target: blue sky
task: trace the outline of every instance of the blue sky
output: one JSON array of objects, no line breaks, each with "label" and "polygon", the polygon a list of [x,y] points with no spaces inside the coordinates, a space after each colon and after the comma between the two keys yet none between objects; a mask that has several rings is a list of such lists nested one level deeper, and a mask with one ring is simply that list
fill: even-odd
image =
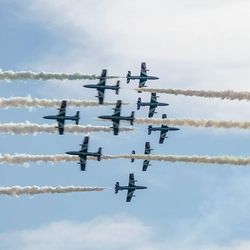
[{"label": "blue sky", "polygon": [[[112,187],[116,181],[127,185],[128,173],[134,172],[140,184],[148,186],[147,190],[139,192],[129,205],[125,201],[126,192],[115,195],[113,190],[97,193],[58,195],[43,195],[32,197],[0,197],[0,248],[29,250],[38,249],[137,249],[185,249],[242,250],[249,249],[250,170],[246,167],[220,166],[154,162],[146,173],[141,173],[142,161],[137,161],[133,164],[126,160],[99,161],[89,161],[85,173],[80,172],[78,164],[70,163],[53,165],[31,163],[29,167],[2,165],[0,169],[0,182],[2,186],[21,185],[84,185]],[[248,69],[250,65],[249,56],[249,3],[245,1],[211,1],[207,2],[181,0],[176,2],[159,0],[116,1],[112,0],[92,1],[43,0],[4,1],[0,2],[0,25],[1,29],[0,68],[4,70],[19,70],[79,72],[97,74],[105,67],[111,75],[125,75],[128,69],[138,74],[141,61],[146,61],[151,73],[159,76],[161,80],[147,84],[151,86],[177,88],[250,90]],[[240,155],[249,156],[249,131],[182,128],[176,133],[171,133],[165,144],[158,145],[158,134],[147,135],[146,126],[135,126],[136,131],[132,133],[122,133],[116,138],[112,134],[100,133],[90,134],[90,150],[103,146],[104,154],[130,153],[132,149],[142,153],[146,139],[150,141],[155,154]],[[157,116],[161,117],[161,112],[166,112],[170,118],[199,118],[247,120],[250,114],[247,102],[228,101],[161,95],[160,100],[170,103],[169,107],[159,108]],[[88,81],[71,81],[25,82],[1,82],[1,97],[28,96],[43,98],[79,98],[93,100],[96,92],[81,87]],[[76,149],[85,135],[69,135],[61,136],[44,134],[35,136],[13,136],[1,135],[0,153],[54,154]],[[28,121],[36,123],[44,123],[42,116],[54,113],[55,109],[10,109],[0,110],[1,122],[17,122]],[[110,125],[95,119],[99,115],[112,113],[111,107],[81,108],[81,124]],[[128,86],[123,79],[120,99],[132,103],[121,110],[125,115],[136,109],[137,93],[132,89],[138,86],[134,81]],[[107,92],[107,100],[114,101],[118,98],[113,92]],[[137,117],[146,116],[147,110],[143,109],[135,113]],[[149,94],[142,93],[143,100],[149,99]],[[67,113],[76,113],[72,107]]]}]

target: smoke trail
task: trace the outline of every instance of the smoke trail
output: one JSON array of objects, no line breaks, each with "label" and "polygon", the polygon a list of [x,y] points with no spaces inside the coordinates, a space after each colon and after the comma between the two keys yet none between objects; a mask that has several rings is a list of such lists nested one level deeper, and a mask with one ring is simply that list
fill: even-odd
[{"label": "smoke trail", "polygon": [[[55,125],[41,124],[35,124],[27,122],[25,123],[0,123],[0,133],[5,134],[18,135],[16,134],[23,135],[31,134],[35,135],[41,133],[47,133],[56,134],[58,133],[58,129]],[[112,132],[113,130],[112,128],[105,126],[81,125],[65,125],[65,133],[83,134],[94,132]],[[125,127],[121,127],[120,130],[122,132],[129,132],[134,130],[133,128]]]},{"label": "smoke trail", "polygon": [[[61,104],[62,100],[54,99],[44,99],[32,98],[30,96],[26,97],[18,97],[4,98],[0,98],[0,108],[28,108],[35,107],[42,108],[40,107],[47,108],[58,108]],[[84,107],[90,107],[103,106],[98,103],[98,102],[94,101],[90,101],[77,99],[71,99],[67,100],[67,106]],[[108,106],[117,104],[115,103],[109,102],[105,102],[103,105]]]},{"label": "smoke trail", "polygon": [[[191,156],[185,155],[144,155],[136,154],[138,155],[126,154],[119,155],[103,155],[102,158],[103,160],[120,159],[132,159],[130,158],[145,160],[163,161],[170,162],[178,162],[195,163],[200,164],[198,163],[213,164],[222,164],[222,165],[226,164],[237,165],[250,165],[250,157],[221,156],[199,156],[195,155]],[[74,156],[61,154],[49,155],[40,155],[18,154],[13,155],[7,154],[2,154],[0,157],[0,164],[26,164],[31,162],[36,163],[40,163],[42,162],[54,164],[62,162],[75,162],[79,160],[79,156]],[[96,160],[96,158],[88,157],[89,160]]]},{"label": "smoke trail", "polygon": [[73,162],[79,160],[79,157],[75,156],[68,155],[64,154],[46,155],[39,155],[19,154],[13,154],[15,155],[7,154],[0,154],[0,164],[19,164],[36,163],[43,163],[41,162],[49,163],[53,164],[63,162]]},{"label": "smoke trail", "polygon": [[232,100],[243,100],[250,101],[250,92],[244,91],[234,91],[230,90],[222,91],[215,91],[195,90],[189,90],[171,89],[145,88],[136,89],[137,91],[139,90],[145,92],[153,92],[170,94],[175,95],[194,96],[200,97],[211,98],[218,98]]},{"label": "smoke trail", "polygon": [[100,187],[93,187],[73,186],[54,186],[56,187],[48,186],[40,186],[42,187],[36,186],[22,186],[24,187],[18,186],[13,186],[9,187],[0,187],[0,195],[8,195],[12,196],[27,195],[47,194],[58,194],[63,193],[82,192],[104,191],[106,188]]},{"label": "smoke trail", "polygon": [[130,159],[132,158],[142,160],[152,160],[156,161],[177,162],[194,163],[198,164],[202,163],[209,164],[218,164],[245,165],[250,165],[250,157],[245,157],[223,156],[200,156],[192,155],[194,156],[178,155],[144,155],[136,154],[138,155],[126,154],[124,154],[119,155],[106,155],[101,158],[104,159]]},{"label": "smoke trail", "polygon": [[[42,72],[22,71],[0,71],[0,80],[95,80],[100,78],[100,76],[96,75],[87,75],[79,73],[58,73]],[[113,79],[120,78],[119,76],[108,76],[107,79]]]},{"label": "smoke trail", "polygon": [[144,118],[135,118],[135,123],[139,124],[160,125],[184,126],[199,127],[205,127],[222,128],[231,129],[229,128],[249,129],[250,129],[250,122],[246,121],[241,121],[243,122],[238,121],[234,121],[220,120],[222,121],[216,120],[203,120],[183,119],[164,119]]}]

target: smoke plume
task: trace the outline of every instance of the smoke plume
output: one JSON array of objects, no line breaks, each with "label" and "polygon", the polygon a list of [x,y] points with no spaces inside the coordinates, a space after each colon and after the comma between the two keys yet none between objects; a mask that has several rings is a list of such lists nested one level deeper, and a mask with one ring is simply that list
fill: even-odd
[{"label": "smoke plume", "polygon": [[[28,96],[29,97],[18,97],[4,98],[0,98],[0,108],[30,108],[34,107],[43,108],[56,108],[60,107],[62,100],[54,99],[44,99],[32,98]],[[93,101],[83,100],[77,99],[71,99],[67,100],[67,106],[84,107],[90,107],[103,106],[98,103],[99,102]],[[102,105],[107,106],[115,105],[117,103],[110,102],[106,102]]]},{"label": "smoke plume", "polygon": [[175,163],[176,162],[194,163],[198,164],[202,163],[207,164],[220,164],[225,165],[223,164],[240,165],[250,165],[250,157],[246,157],[224,156],[206,156],[190,155],[192,156],[184,155],[155,155],[147,154],[149,155],[137,154],[123,154],[119,155],[106,155],[101,158],[104,159],[130,159],[132,158],[140,160],[144,160],[163,161]]},{"label": "smoke plume", "polygon": [[0,195],[8,195],[12,196],[27,195],[47,194],[60,194],[65,193],[82,192],[104,191],[106,188],[100,187],[94,187],[74,186],[54,186],[56,187],[50,186],[40,186],[42,187],[36,186],[11,186],[9,187],[0,187]]},{"label": "smoke plume", "polygon": [[0,164],[19,164],[21,165],[31,163],[42,163],[42,162],[54,164],[57,163],[66,162],[70,162],[79,161],[79,157],[75,156],[68,155],[64,154],[46,155],[39,155],[19,154],[12,154],[14,155],[8,154],[0,154]]},{"label": "smoke plume", "polygon": [[[0,134],[23,135],[31,134],[36,135],[36,134],[45,133],[58,134],[58,132],[57,125],[39,124],[35,124],[27,122],[25,123],[0,123]],[[72,125],[68,124],[70,125],[65,125],[65,129],[64,132],[66,133],[81,134],[85,134],[93,132],[113,132],[113,129],[109,127],[105,126],[82,125]],[[120,130],[122,132],[128,132],[133,131],[133,128],[125,127],[121,127]]]},{"label": "smoke plume", "polygon": [[[58,73],[42,72],[22,71],[0,71],[0,80],[95,80],[100,78],[100,76],[96,75],[88,75],[80,73]],[[107,79],[113,79],[120,78],[119,76],[108,76]]]},{"label": "smoke plume", "polygon": [[[123,154],[119,155],[104,155],[101,157],[103,160],[120,159],[130,159],[132,158],[140,160],[144,160],[163,161],[175,163],[176,162],[181,162],[201,164],[201,163],[208,164],[219,164],[223,165],[226,164],[242,166],[250,165],[250,157],[246,157],[226,156],[228,155],[222,156],[215,156],[181,155],[161,155],[127,154]],[[64,154],[46,155],[40,155],[18,154],[11,155],[9,154],[2,154],[0,157],[0,164],[18,164],[23,165],[29,163],[40,163],[42,162],[54,164],[64,162],[75,162],[79,161],[79,156],[73,156]],[[88,157],[89,160],[96,160],[96,157]]]},{"label": "smoke plume", "polygon": [[200,97],[211,98],[217,98],[231,100],[243,100],[250,101],[250,92],[246,91],[234,91],[230,90],[222,91],[216,91],[196,90],[189,90],[171,89],[145,88],[136,89],[137,91],[139,90],[145,92],[153,92],[170,94],[175,95],[194,96]]},{"label": "smoke plume", "polygon": [[238,121],[218,120],[204,120],[184,119],[164,119],[144,118],[136,118],[134,122],[138,124],[159,125],[164,125],[181,126],[202,127],[222,128],[229,129],[233,128],[246,129],[250,129],[250,122],[246,121]]}]

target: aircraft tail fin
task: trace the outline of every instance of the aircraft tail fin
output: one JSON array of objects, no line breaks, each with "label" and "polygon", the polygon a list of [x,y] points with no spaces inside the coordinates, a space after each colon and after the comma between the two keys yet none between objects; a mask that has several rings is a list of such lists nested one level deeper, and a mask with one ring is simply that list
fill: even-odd
[{"label": "aircraft tail fin", "polygon": [[116,182],[115,187],[115,193],[117,194],[119,190],[118,191],[119,183],[120,182]]},{"label": "aircraft tail fin", "polygon": [[134,118],[135,112],[133,110],[131,113],[131,119],[130,121],[131,127],[134,123]]},{"label": "aircraft tail fin", "polygon": [[80,111],[77,111],[76,114],[76,121],[75,122],[77,126],[79,123],[80,115]]},{"label": "aircraft tail fin", "polygon": [[[131,160],[132,163],[136,160],[132,157]],[[135,154],[135,150],[133,150],[131,154],[134,155]]]},{"label": "aircraft tail fin", "polygon": [[98,154],[97,159],[99,161],[101,161],[102,152],[102,148],[101,146],[98,150]]},{"label": "aircraft tail fin", "polygon": [[152,126],[150,124],[148,127],[148,135],[150,135],[152,131]]},{"label": "aircraft tail fin", "polygon": [[131,73],[131,71],[128,71],[126,78],[127,78],[127,83],[131,82],[130,81]]},{"label": "aircraft tail fin", "polygon": [[139,96],[137,103],[137,110],[139,110],[141,106],[141,98]]},{"label": "aircraft tail fin", "polygon": [[116,84],[117,89],[116,90],[116,95],[120,94],[119,93],[120,83],[119,79]]}]

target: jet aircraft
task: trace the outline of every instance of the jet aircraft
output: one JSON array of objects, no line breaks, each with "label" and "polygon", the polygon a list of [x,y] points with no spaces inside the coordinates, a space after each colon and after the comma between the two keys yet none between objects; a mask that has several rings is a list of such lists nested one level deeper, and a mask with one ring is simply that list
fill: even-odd
[{"label": "jet aircraft", "polygon": [[[153,150],[150,146],[150,142],[145,142],[145,147],[144,154],[151,154],[152,149]],[[142,171],[147,171],[148,166],[152,166],[151,165],[149,160],[144,160],[143,163]],[[131,162],[134,162],[135,160],[132,156],[131,158]],[[135,154],[135,150],[133,150],[132,153],[132,155]]]},{"label": "jet aircraft", "polygon": [[158,96],[157,97],[156,93],[151,93],[151,101],[149,102],[142,102],[140,97],[138,98],[137,105],[137,110],[139,110],[141,106],[149,106],[149,112],[148,117],[152,118],[154,114],[158,112],[155,112],[156,107],[161,106],[167,106],[170,104],[158,102],[157,100]]},{"label": "jet aircraft", "polygon": [[113,123],[113,129],[114,135],[118,135],[119,133],[119,125],[121,120],[125,120],[130,121],[130,124],[133,125],[134,119],[134,110],[131,114],[131,116],[121,116],[121,107],[122,103],[121,100],[118,100],[116,104],[116,107],[113,109],[114,111],[113,115],[103,115],[98,117],[98,118],[103,119],[111,120]]},{"label": "jet aircraft", "polygon": [[84,136],[83,144],[80,144],[81,148],[79,151],[70,151],[66,152],[66,154],[73,155],[78,155],[80,158],[80,162],[77,164],[80,164],[81,168],[81,171],[85,171],[86,169],[86,165],[87,157],[89,156],[96,157],[99,162],[101,160],[102,152],[102,148],[100,147],[97,152],[88,152],[89,137],[87,135],[85,138]]},{"label": "jet aircraft", "polygon": [[116,85],[106,85],[107,74],[107,70],[105,69],[103,69],[100,77],[99,78],[99,83],[97,84],[91,84],[83,85],[83,87],[88,88],[92,88],[97,89],[98,93],[98,96],[96,96],[99,100],[99,104],[103,104],[104,100],[104,98],[105,90],[108,89],[115,90],[117,96],[119,93],[120,85],[120,81],[117,81]]},{"label": "jet aircraft", "polygon": [[139,186],[135,185],[135,181],[136,182],[138,181],[134,179],[134,175],[135,174],[131,173],[129,175],[129,181],[128,186],[120,186],[118,181],[117,183],[116,181],[115,189],[115,193],[119,193],[117,192],[121,190],[126,190],[128,191],[127,194],[126,202],[130,202],[133,196],[134,197],[136,196],[133,194],[135,190],[140,189],[147,189],[147,187],[143,186]]},{"label": "jet aircraft", "polygon": [[[128,71],[126,78],[127,78],[127,83],[129,83],[131,79],[132,80],[139,80],[139,88],[146,87],[145,85],[147,80],[155,80],[159,79],[159,78],[155,76],[151,76],[147,75],[147,71],[150,71],[146,68],[146,64],[147,63],[143,62],[141,64],[141,71],[140,76],[133,76],[131,75],[131,71]],[[138,92],[140,92],[139,90]]]},{"label": "jet aircraft", "polygon": [[[149,126],[148,127],[148,134],[150,135],[152,131],[160,131],[160,136],[159,143],[162,144],[163,144],[165,138],[167,138],[166,136],[167,132],[172,131],[177,131],[181,129],[174,127],[169,127],[166,125],[161,125],[161,127],[152,127],[151,125]],[[163,114],[162,117],[162,119],[167,119],[167,115],[165,114]]]},{"label": "jet aircraft", "polygon": [[64,128],[65,120],[70,120],[75,121],[76,125],[80,124],[79,123],[80,115],[79,117],[80,113],[81,112],[77,111],[75,116],[66,116],[66,107],[67,103],[66,100],[63,100],[61,103],[61,107],[58,109],[59,111],[58,115],[52,115],[42,117],[45,119],[50,119],[57,120],[58,124],[59,125],[55,128],[58,128],[59,132],[60,135],[64,134]]}]

